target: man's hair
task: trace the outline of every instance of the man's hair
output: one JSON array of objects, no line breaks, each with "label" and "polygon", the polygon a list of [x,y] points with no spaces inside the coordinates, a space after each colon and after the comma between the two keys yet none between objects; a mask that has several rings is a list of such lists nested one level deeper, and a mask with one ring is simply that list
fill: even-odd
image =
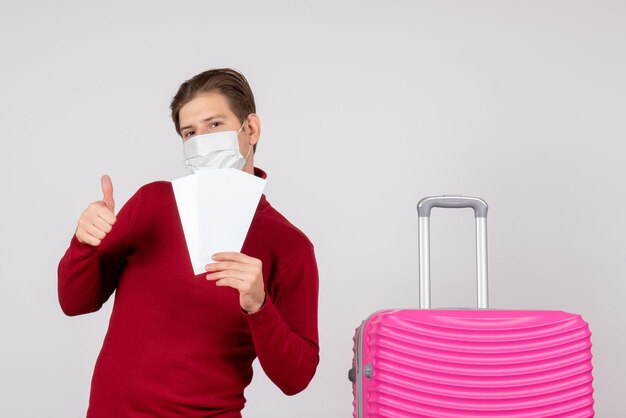
[{"label": "man's hair", "polygon": [[[249,114],[256,113],[255,100],[251,89],[245,77],[239,72],[230,68],[221,68],[217,69],[211,69],[196,75],[182,84],[171,102],[171,113],[177,134],[180,134],[180,121],[179,117],[180,109],[186,104],[201,94],[212,92],[217,92],[225,96],[229,104],[231,110],[242,123]],[[256,150],[256,143],[253,149]]]}]

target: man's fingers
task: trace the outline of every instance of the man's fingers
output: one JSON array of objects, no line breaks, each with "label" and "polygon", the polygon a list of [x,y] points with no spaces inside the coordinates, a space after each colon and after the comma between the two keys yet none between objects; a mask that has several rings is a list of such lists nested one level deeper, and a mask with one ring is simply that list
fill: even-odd
[{"label": "man's fingers", "polygon": [[93,246],[98,246],[105,237],[112,229],[112,225],[116,222],[116,218],[113,212],[108,208],[104,202],[99,201],[91,204],[83,213],[79,219],[76,233],[75,235],[80,242],[89,244]]},{"label": "man's fingers", "polygon": [[79,227],[87,234],[92,236],[100,240],[101,240],[106,236],[106,232],[103,231],[93,224],[92,224],[90,220],[85,219],[81,219],[79,222]]},{"label": "man's fingers", "polygon": [[101,242],[102,241],[98,239],[89,234],[83,229],[79,229],[76,233],[76,238],[77,238],[79,242],[91,245],[92,246],[98,246]]},{"label": "man's fingers", "polygon": [[234,261],[244,263],[260,263],[260,260],[246,255],[242,253],[234,252],[222,252],[218,253],[215,253],[212,257],[213,260],[218,261]]},{"label": "man's fingers", "polygon": [[238,262],[215,262],[206,265],[204,270],[211,272],[227,270],[236,270],[244,272],[251,272],[256,271],[255,265]]},{"label": "man's fingers", "polygon": [[208,273],[205,279],[215,282],[216,286],[221,287],[229,287],[238,291],[240,295],[240,305],[242,309],[248,313],[253,313],[258,311],[263,305],[265,299],[265,295],[262,272],[261,273],[262,264],[260,260],[241,253],[229,252],[218,253],[213,256],[213,260],[225,260],[209,264],[205,267]]},{"label": "man's fingers", "polygon": [[113,211],[107,206],[101,204],[95,206],[95,215],[100,218],[102,219],[109,224],[112,225],[116,222],[116,216],[115,216]]},{"label": "man's fingers", "polygon": [[207,280],[219,280],[227,278],[239,281],[245,281],[245,272],[234,270],[225,270],[220,272],[211,273],[206,276]]},{"label": "man's fingers", "polygon": [[102,241],[92,236],[87,236],[87,243],[93,246],[99,246],[101,242]]},{"label": "man's fingers", "polygon": [[250,289],[250,284],[244,281],[229,277],[228,278],[224,278],[216,281],[216,286],[223,287],[230,287],[237,290],[241,292],[248,292]]},{"label": "man's fingers", "polygon": [[93,225],[100,230],[107,234],[112,230],[112,224],[108,221],[104,219],[99,216],[96,217],[90,220]]},{"label": "man's fingers", "polygon": [[113,212],[115,205],[113,197],[113,188],[111,178],[107,175],[103,175],[101,178],[101,184],[103,195],[103,201],[108,208]]},{"label": "man's fingers", "polygon": [[103,200],[90,204],[81,215],[79,219],[77,229],[75,234],[77,239],[81,242],[94,246],[98,246],[105,237],[111,230],[113,225],[116,221],[114,210],[113,189],[111,179],[107,174],[101,177],[101,184],[103,195]]}]

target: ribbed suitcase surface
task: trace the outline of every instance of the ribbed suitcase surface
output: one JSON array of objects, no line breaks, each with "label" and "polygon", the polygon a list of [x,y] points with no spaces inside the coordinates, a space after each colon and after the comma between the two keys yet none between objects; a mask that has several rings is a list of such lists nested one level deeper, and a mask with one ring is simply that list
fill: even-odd
[{"label": "ribbed suitcase surface", "polygon": [[453,310],[389,310],[373,314],[360,328],[361,368],[371,365],[371,379],[361,375],[361,417],[440,417],[444,418],[481,417],[531,418],[548,417],[593,417],[593,399],[590,330],[580,316],[558,311]]}]

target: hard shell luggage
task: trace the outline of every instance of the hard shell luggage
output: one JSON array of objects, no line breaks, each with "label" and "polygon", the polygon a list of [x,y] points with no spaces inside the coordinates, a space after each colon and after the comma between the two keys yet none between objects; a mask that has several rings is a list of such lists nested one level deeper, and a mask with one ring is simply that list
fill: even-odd
[{"label": "hard shell luggage", "polygon": [[[353,366],[348,376],[353,383],[354,417],[394,417],[398,418],[419,417],[463,418],[474,417],[530,418],[551,417],[594,417],[594,411],[591,344],[588,324],[579,315],[549,310],[504,310],[488,309],[486,219],[488,206],[482,199],[459,196],[424,197],[418,204],[419,225],[420,309],[386,309],[373,313],[356,329]],[[458,208],[473,207],[476,223],[478,309],[430,309],[430,267],[429,252],[430,214],[433,207]]]}]

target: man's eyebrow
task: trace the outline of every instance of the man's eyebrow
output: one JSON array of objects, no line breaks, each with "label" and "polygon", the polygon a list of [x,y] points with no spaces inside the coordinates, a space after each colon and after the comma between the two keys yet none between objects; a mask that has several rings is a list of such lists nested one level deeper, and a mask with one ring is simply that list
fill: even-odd
[{"label": "man's eyebrow", "polygon": [[[213,115],[199,122],[209,122],[215,119],[221,118],[225,118],[225,116],[221,114],[215,114],[217,115]],[[180,130],[181,132],[187,129],[193,128],[193,126],[191,125],[186,125],[188,126],[181,127]]]}]

